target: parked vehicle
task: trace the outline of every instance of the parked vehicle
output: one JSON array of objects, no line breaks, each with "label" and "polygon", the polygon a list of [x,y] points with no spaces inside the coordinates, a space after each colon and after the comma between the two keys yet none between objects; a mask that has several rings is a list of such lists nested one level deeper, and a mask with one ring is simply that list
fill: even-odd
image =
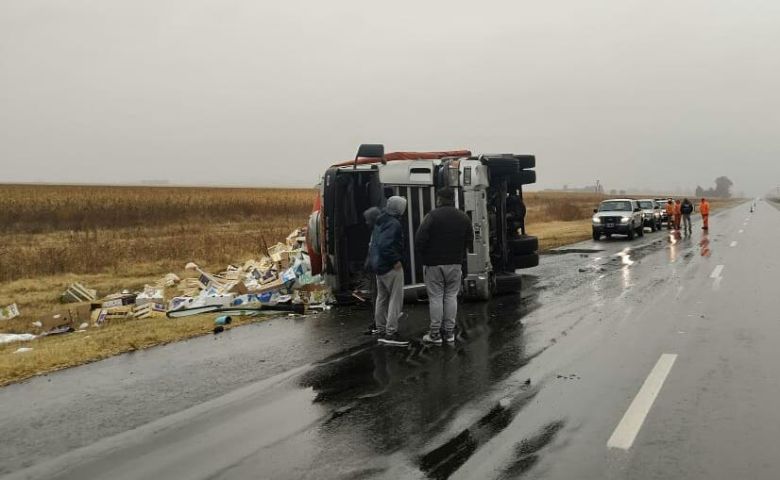
[{"label": "parked vehicle", "polygon": [[592,219],[593,240],[598,241],[603,234],[609,238],[612,234],[627,235],[628,239],[633,240],[636,234],[640,237],[644,235],[644,228],[642,210],[636,200],[628,199],[613,199],[602,201],[598,208],[594,210],[594,215]]},{"label": "parked vehicle", "polygon": [[643,226],[649,228],[654,232],[661,229],[661,216],[660,209],[654,199],[641,199],[637,201],[642,210],[643,222]]},{"label": "parked vehicle", "polygon": [[495,294],[520,290],[521,278],[517,270],[536,266],[539,262],[537,237],[525,235],[523,195],[523,185],[536,183],[535,157],[531,155],[497,154],[475,156],[469,151],[421,152],[398,152],[385,154],[383,145],[361,145],[355,160],[334,165],[325,171],[309,224],[307,239],[314,274],[321,272],[338,300],[344,302],[352,300],[368,277],[364,264],[367,253],[370,234],[361,214],[370,207],[383,207],[386,199],[393,195],[403,196],[409,202],[402,223],[405,227],[405,296],[409,301],[426,296],[422,266],[416,257],[413,246],[415,234],[425,215],[435,207],[436,190],[443,188],[455,189],[456,207],[464,211],[472,220],[474,239],[468,248],[461,293],[466,298],[486,300]]},{"label": "parked vehicle", "polygon": [[661,215],[661,224],[668,224],[669,220],[667,211],[666,210],[666,206],[669,200],[668,198],[656,198],[655,201],[658,206],[659,206]]}]

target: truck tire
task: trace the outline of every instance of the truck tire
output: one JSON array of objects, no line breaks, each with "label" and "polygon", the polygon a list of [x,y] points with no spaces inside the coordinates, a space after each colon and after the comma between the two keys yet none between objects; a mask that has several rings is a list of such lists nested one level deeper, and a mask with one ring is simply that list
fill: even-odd
[{"label": "truck tire", "polygon": [[519,161],[513,157],[488,157],[485,161],[489,169],[491,176],[512,176],[520,172]]},{"label": "truck tire", "polygon": [[536,171],[532,170],[521,170],[516,174],[509,178],[509,188],[519,188],[525,185],[532,184],[536,182]]},{"label": "truck tire", "polygon": [[520,255],[514,255],[510,256],[509,261],[510,267],[516,269],[522,269],[535,267],[539,265],[539,255],[535,253],[530,254]]},{"label": "truck tire", "polygon": [[536,167],[536,160],[534,155],[515,155],[515,157],[518,161],[520,169],[532,169]]},{"label": "truck tire", "polygon": [[595,241],[599,241],[601,236],[600,233],[594,230],[592,234],[593,240]]},{"label": "truck tire", "polygon": [[643,237],[644,235],[644,225],[641,225],[638,230],[638,232],[637,232],[639,237]]},{"label": "truck tire", "polygon": [[537,237],[525,235],[524,236],[509,239],[507,243],[508,251],[513,255],[523,255],[533,253],[539,250],[539,242]]},{"label": "truck tire", "polygon": [[628,230],[627,237],[628,235],[628,240],[633,240],[635,236],[635,232],[633,228],[629,228]]}]

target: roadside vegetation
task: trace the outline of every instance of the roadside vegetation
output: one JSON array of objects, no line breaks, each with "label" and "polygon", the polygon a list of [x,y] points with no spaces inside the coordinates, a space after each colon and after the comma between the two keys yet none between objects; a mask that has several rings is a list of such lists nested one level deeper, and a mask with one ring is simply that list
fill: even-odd
[{"label": "roadside vegetation", "polygon": [[[0,306],[17,303],[21,317],[0,322],[0,333],[29,333],[33,322],[62,308],[58,297],[69,284],[79,282],[105,295],[126,289],[139,290],[171,271],[184,278],[195,274],[184,271],[184,265],[191,260],[211,271],[219,271],[227,265],[259,257],[266,247],[284,239],[293,230],[306,224],[315,194],[311,189],[280,189],[0,185],[0,230],[3,240],[0,250]],[[105,326],[71,334],[39,338],[29,342],[0,345],[0,386],[31,376],[135,350],[205,334],[213,328],[212,315],[169,320],[155,319],[113,321]],[[528,233],[539,237],[542,251],[589,238],[592,209],[607,196],[586,193],[530,192],[525,195]],[[28,353],[13,353],[21,346],[33,348]],[[725,205],[716,199],[713,209]],[[242,319],[239,324],[258,320]]]}]

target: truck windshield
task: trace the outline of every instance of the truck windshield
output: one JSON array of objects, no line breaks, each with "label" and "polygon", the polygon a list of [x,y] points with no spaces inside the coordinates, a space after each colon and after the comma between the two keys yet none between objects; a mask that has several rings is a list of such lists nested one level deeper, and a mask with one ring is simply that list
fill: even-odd
[{"label": "truck windshield", "polygon": [[625,201],[608,201],[600,204],[599,211],[625,211],[629,212],[633,211],[631,202]]},{"label": "truck windshield", "polygon": [[653,201],[640,201],[639,204],[642,209],[654,209],[655,206]]}]

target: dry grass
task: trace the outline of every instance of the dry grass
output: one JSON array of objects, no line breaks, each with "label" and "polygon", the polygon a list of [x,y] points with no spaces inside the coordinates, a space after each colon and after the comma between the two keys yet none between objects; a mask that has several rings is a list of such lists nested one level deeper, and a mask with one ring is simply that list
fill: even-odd
[{"label": "dry grass", "polygon": [[270,244],[286,237],[289,232],[305,223],[314,197],[314,191],[306,189],[255,189],[53,186],[24,186],[2,185],[0,189],[0,235],[4,236],[0,250],[0,282],[63,273],[90,273],[111,272],[117,275],[138,263],[158,262],[163,271],[190,260],[206,264],[220,264],[260,253],[264,241]]},{"label": "dry grass", "polygon": [[[116,322],[104,328],[93,328],[80,332],[42,338],[27,342],[0,345],[0,386],[15,382],[37,375],[110,357],[118,354],[150,347],[209,333],[213,328],[213,316],[202,315],[177,319],[147,319]],[[236,326],[258,321],[258,317],[236,317],[231,325]],[[13,353],[21,346],[34,348],[31,352]]]},{"label": "dry grass", "polygon": [[[267,244],[284,239],[291,230],[305,224],[314,195],[312,190],[127,187],[27,186],[0,185],[0,233],[4,237],[0,252],[0,305],[16,302],[22,313],[22,317],[0,324],[0,332],[36,333],[30,323],[60,308],[58,297],[67,285],[77,281],[97,290],[102,295],[128,288],[139,289],[171,271],[184,277],[183,264],[194,261],[212,270],[220,269],[227,264],[258,257]],[[213,326],[211,315],[174,319],[150,319],[115,322],[100,328],[90,328],[85,332],[42,338],[29,342],[0,346],[0,385],[24,379],[34,375],[108,357],[116,354],[174,341],[210,332]],[[549,192],[526,193],[528,232],[540,237],[543,250],[590,238],[590,212],[604,197],[592,194]],[[19,346],[33,347],[31,352],[13,354]],[[713,202],[713,209],[725,206],[719,202]],[[238,324],[256,320],[242,319]]]}]

